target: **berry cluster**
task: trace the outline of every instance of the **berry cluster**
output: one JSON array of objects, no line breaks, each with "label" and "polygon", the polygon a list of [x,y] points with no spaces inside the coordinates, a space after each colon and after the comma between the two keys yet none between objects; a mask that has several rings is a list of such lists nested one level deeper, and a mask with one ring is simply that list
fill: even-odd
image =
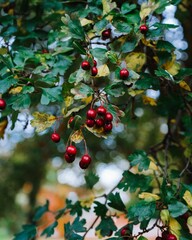
[{"label": "berry cluster", "polygon": [[6,104],[5,100],[1,98],[0,101],[0,110],[4,110],[6,108]]},{"label": "berry cluster", "polygon": [[86,118],[87,116],[86,125],[89,127],[95,127],[99,128],[103,127],[104,132],[107,133],[111,131],[113,127],[112,120],[113,122],[113,115],[109,112],[107,112],[106,108],[103,106],[99,106],[96,110],[92,109],[92,108],[87,111]]},{"label": "berry cluster", "polygon": [[163,231],[162,233],[162,237],[158,236],[157,238],[156,236],[156,240],[177,240],[177,237],[173,234],[168,231]]},{"label": "berry cluster", "polygon": [[91,74],[92,76],[96,76],[98,72],[98,70],[96,66],[97,66],[97,61],[95,60],[93,60],[93,66],[91,66],[90,62],[86,60],[84,60],[81,64],[81,68],[86,71],[89,70],[91,70]]}]

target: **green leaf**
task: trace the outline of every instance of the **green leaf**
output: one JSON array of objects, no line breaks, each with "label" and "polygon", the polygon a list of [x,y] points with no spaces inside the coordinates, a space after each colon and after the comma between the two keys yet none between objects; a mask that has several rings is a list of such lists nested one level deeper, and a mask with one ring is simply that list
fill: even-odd
[{"label": "green leaf", "polygon": [[104,218],[106,216],[108,209],[105,204],[103,204],[97,201],[96,201],[93,203],[97,206],[94,207],[94,212],[97,214],[95,215],[102,217],[100,218]]},{"label": "green leaf", "polygon": [[179,71],[179,72],[175,77],[180,80],[181,80],[186,77],[188,76],[192,76],[192,68],[181,68]]},{"label": "green leaf", "polygon": [[155,75],[159,77],[162,77],[168,80],[173,80],[173,78],[171,74],[167,71],[159,67],[157,68],[159,69],[155,70]]},{"label": "green leaf", "polygon": [[79,217],[83,215],[82,214],[83,209],[80,203],[80,201],[77,201],[74,203],[71,202],[73,201],[66,199],[66,208],[69,209],[70,209],[70,215],[74,216],[76,213],[78,217],[79,215]]},{"label": "green leaf", "polygon": [[137,39],[136,38],[132,38],[134,39],[128,40],[124,43],[122,47],[122,51],[123,53],[127,53],[133,51],[135,48],[137,43]]},{"label": "green leaf", "polygon": [[114,83],[110,85],[107,85],[104,89],[104,90],[107,94],[115,97],[119,97],[124,95],[125,93],[125,89],[123,84],[121,83]]},{"label": "green leaf", "polygon": [[30,96],[27,94],[19,94],[12,96],[9,100],[9,104],[10,106],[12,103],[12,108],[17,111],[18,110],[26,109],[30,107],[31,101]]},{"label": "green leaf", "polygon": [[145,220],[148,220],[154,217],[154,216],[156,209],[156,203],[155,201],[149,202],[142,200],[132,205],[128,208],[128,219],[131,221],[139,220],[137,221],[141,222]]},{"label": "green leaf", "polygon": [[104,61],[106,59],[106,55],[105,55],[107,51],[106,49],[100,48],[95,48],[91,50],[91,52],[95,58],[96,58],[101,61]]},{"label": "green leaf", "polygon": [[175,48],[170,42],[162,40],[160,40],[158,41],[156,46],[158,50],[165,50],[169,52],[171,52],[175,50]]},{"label": "green leaf", "polygon": [[151,74],[145,73],[140,73],[141,78],[140,79],[136,81],[135,86],[138,89],[151,89],[149,88],[155,89],[153,90],[159,89],[160,85],[159,79],[156,77],[149,75]]},{"label": "green leaf", "polygon": [[29,225],[24,225],[22,226],[23,230],[23,231],[15,235],[14,239],[12,240],[31,240],[35,237],[37,233],[36,226],[32,224],[27,224]]},{"label": "green leaf", "polygon": [[63,99],[61,94],[62,88],[63,87],[57,86],[59,87],[49,88],[42,88],[41,104],[46,105],[48,105],[50,102],[54,102],[59,101],[57,102],[62,102]]},{"label": "green leaf", "polygon": [[137,8],[137,5],[135,4],[123,3],[121,7],[121,12],[122,14],[126,14]]},{"label": "green leaf", "polygon": [[42,217],[44,213],[48,211],[49,207],[49,201],[47,200],[45,205],[43,206],[38,207],[33,218],[33,221],[37,221]]},{"label": "green leaf", "polygon": [[94,172],[90,171],[89,171],[87,175],[85,175],[85,179],[87,187],[91,189],[92,189],[95,184],[98,183],[99,179],[99,178]]},{"label": "green leaf", "polygon": [[83,226],[86,224],[86,220],[84,219],[80,220],[80,219],[81,218],[77,217],[72,224],[68,223],[64,225],[65,233],[65,239],[68,240],[81,240],[84,238],[76,233],[81,233],[86,231],[86,228]]},{"label": "green leaf", "polygon": [[116,21],[118,22],[114,23],[115,28],[120,32],[123,33],[127,33],[127,34],[131,32],[132,28],[132,25],[131,27],[130,23],[125,22],[121,21]]},{"label": "green leaf", "polygon": [[83,48],[81,43],[76,41],[73,41],[73,45],[76,50],[81,54],[86,55],[86,50]]},{"label": "green leaf", "polygon": [[22,92],[23,94],[32,93],[36,90],[35,89],[33,86],[25,86],[22,88]]},{"label": "green leaf", "polygon": [[130,192],[134,192],[138,189],[140,189],[140,191],[145,191],[149,189],[149,186],[152,180],[152,178],[151,176],[147,176],[140,174],[133,174],[133,173],[129,171],[125,171],[123,174],[123,178],[121,182],[119,183],[118,187],[119,189],[123,189],[123,191],[127,191],[129,188]]},{"label": "green leaf", "polygon": [[97,227],[96,228],[97,231],[101,231],[100,232],[103,237],[108,236],[110,235],[111,231],[116,231],[117,229],[113,220],[111,217],[108,217],[101,219],[101,221]]},{"label": "green leaf", "polygon": [[116,64],[118,62],[118,58],[117,53],[112,51],[108,51],[107,53],[106,51],[106,56],[110,61],[112,63]]},{"label": "green leaf", "polygon": [[130,161],[130,165],[133,166],[134,166],[138,165],[138,169],[140,172],[144,170],[147,170],[149,168],[150,160],[147,155],[145,151],[140,150],[136,150],[135,152],[130,155],[129,154],[128,160]]},{"label": "green leaf", "polygon": [[125,206],[121,198],[119,193],[117,191],[115,194],[111,193],[109,194],[108,199],[109,200],[108,205],[113,208],[120,211],[125,211]]},{"label": "green leaf", "polygon": [[100,32],[102,30],[107,26],[108,22],[108,20],[107,20],[104,18],[102,19],[96,23],[95,22],[94,29],[97,31],[95,32]]},{"label": "green leaf", "polygon": [[56,226],[57,228],[58,222],[56,221],[52,223],[52,224],[45,228],[41,234],[41,236],[46,235],[46,237],[49,237],[53,235],[54,234],[54,230]]},{"label": "green leaf", "polygon": [[81,219],[81,221],[79,217],[77,217],[74,221],[72,225],[74,231],[80,233],[81,232],[85,232],[86,230],[87,229],[83,226],[86,224],[86,220],[85,219]]},{"label": "green leaf", "polygon": [[181,202],[177,201],[173,201],[169,204],[168,205],[168,210],[170,211],[170,215],[174,218],[175,218],[182,215],[186,212],[188,211],[188,207]]},{"label": "green leaf", "polygon": [[2,80],[0,80],[0,94],[2,94],[6,92],[8,89],[9,91],[9,88],[17,83],[17,80],[15,79],[11,76],[12,77],[7,77],[6,79]]},{"label": "green leaf", "polygon": [[141,236],[137,239],[140,240],[148,240],[148,238]]}]

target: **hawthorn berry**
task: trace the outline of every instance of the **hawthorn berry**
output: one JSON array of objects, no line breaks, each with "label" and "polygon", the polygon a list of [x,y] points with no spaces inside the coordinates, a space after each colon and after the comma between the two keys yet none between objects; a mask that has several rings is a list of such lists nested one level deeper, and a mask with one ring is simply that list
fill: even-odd
[{"label": "hawthorn berry", "polygon": [[129,71],[125,68],[124,68],[120,70],[120,77],[122,80],[126,80],[129,76]]},{"label": "hawthorn berry", "polygon": [[169,233],[168,231],[163,231],[162,234],[162,238],[166,240],[167,240],[167,235],[168,237]]},{"label": "hawthorn berry", "polygon": [[95,60],[93,60],[93,66],[96,67],[97,65],[97,61]]},{"label": "hawthorn berry", "polygon": [[155,240],[163,240],[162,237],[157,236]]},{"label": "hawthorn berry", "polygon": [[42,49],[42,53],[45,54],[50,52],[46,49]]},{"label": "hawthorn berry", "polygon": [[113,116],[110,112],[106,112],[105,119],[106,122],[112,122],[113,120]]},{"label": "hawthorn berry", "polygon": [[104,121],[103,118],[98,118],[98,120],[97,118],[95,122],[97,127],[102,127],[104,125]]},{"label": "hawthorn berry", "polygon": [[111,29],[107,29],[103,31],[102,34],[102,39],[105,40],[110,38],[111,34]]},{"label": "hawthorn berry", "polygon": [[107,133],[111,131],[113,127],[112,123],[110,121],[109,123],[105,123],[104,126],[104,131]]},{"label": "hawthorn berry", "polygon": [[93,119],[87,119],[86,121],[86,125],[89,127],[93,127],[95,124],[95,120]]},{"label": "hawthorn berry", "polygon": [[69,121],[68,122],[69,125],[73,122],[74,118],[75,117],[70,117]]},{"label": "hawthorn berry", "polygon": [[66,151],[64,155],[65,160],[69,163],[72,163],[75,159],[75,155],[69,155]]},{"label": "hawthorn berry", "polygon": [[105,107],[103,106],[99,106],[97,109],[97,113],[98,115],[102,115],[105,116],[107,111]]},{"label": "hawthorn berry", "polygon": [[77,151],[76,147],[72,145],[68,146],[66,149],[66,153],[71,156],[72,155],[76,155]]},{"label": "hawthorn berry", "polygon": [[90,109],[88,110],[86,115],[88,119],[95,119],[97,114],[97,113],[94,109]]},{"label": "hawthorn berry", "polygon": [[128,229],[124,227],[121,229],[121,234],[120,232],[121,236],[123,236],[127,235]]},{"label": "hawthorn berry", "polygon": [[139,31],[143,34],[146,34],[148,30],[148,29],[147,25],[143,24],[144,25],[141,25],[139,29],[141,30]]},{"label": "hawthorn berry", "polygon": [[95,66],[91,68],[91,74],[92,76],[96,76],[98,72],[97,66],[96,68]]},{"label": "hawthorn berry", "polygon": [[174,234],[170,233],[169,233],[166,238],[166,240],[177,240],[177,238]]},{"label": "hawthorn berry", "polygon": [[0,99],[0,110],[4,110],[6,107],[6,101],[4,99]]},{"label": "hawthorn berry", "polygon": [[57,133],[52,133],[51,138],[53,142],[58,143],[60,140],[60,135]]},{"label": "hawthorn berry", "polygon": [[90,66],[91,67],[89,62],[85,60],[81,63],[81,66],[84,71],[85,70],[90,70]]},{"label": "hawthorn berry", "polygon": [[88,154],[84,154],[81,159],[79,163],[80,168],[85,169],[89,167],[87,166],[89,166],[91,162],[91,158]]}]

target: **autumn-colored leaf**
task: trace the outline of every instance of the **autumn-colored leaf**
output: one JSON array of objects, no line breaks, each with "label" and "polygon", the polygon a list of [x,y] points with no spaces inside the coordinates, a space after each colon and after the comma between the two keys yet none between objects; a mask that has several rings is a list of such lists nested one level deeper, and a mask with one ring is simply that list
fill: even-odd
[{"label": "autumn-colored leaf", "polygon": [[13,95],[17,94],[21,92],[23,88],[20,86],[10,89],[9,94],[13,94]]},{"label": "autumn-colored leaf", "polygon": [[137,52],[131,52],[133,53],[129,53],[126,57],[125,60],[127,64],[127,67],[137,72],[140,72],[141,71],[143,66],[146,62],[146,55],[145,53]]},{"label": "autumn-colored leaf", "polygon": [[81,130],[78,130],[74,132],[70,138],[71,141],[76,143],[80,143],[84,138],[83,134]]},{"label": "autumn-colored leaf", "polygon": [[50,115],[46,113],[34,112],[33,115],[34,119],[31,120],[31,126],[36,128],[36,131],[39,132],[43,131],[50,127],[54,124],[57,119],[57,117],[52,115]]},{"label": "autumn-colored leaf", "polygon": [[189,85],[184,81],[180,81],[179,84],[179,86],[187,91],[191,91],[191,89]]},{"label": "autumn-colored leaf", "polygon": [[191,195],[190,191],[186,190],[188,191],[185,191],[183,198],[190,208],[192,209],[192,193]]},{"label": "autumn-colored leaf", "polygon": [[157,106],[156,100],[155,99],[144,95],[142,98],[143,98],[143,103],[147,105],[156,106]]},{"label": "autumn-colored leaf", "polygon": [[147,201],[155,201],[160,199],[160,197],[158,195],[147,192],[141,192],[143,193],[139,194],[139,198],[143,199]]},{"label": "autumn-colored leaf", "polygon": [[110,73],[108,66],[105,64],[98,67],[98,72],[97,76],[100,77],[104,77],[109,75]]},{"label": "autumn-colored leaf", "polygon": [[7,119],[2,119],[4,120],[0,121],[0,138],[2,138],[3,140],[4,136],[5,130],[7,126],[8,122]]}]

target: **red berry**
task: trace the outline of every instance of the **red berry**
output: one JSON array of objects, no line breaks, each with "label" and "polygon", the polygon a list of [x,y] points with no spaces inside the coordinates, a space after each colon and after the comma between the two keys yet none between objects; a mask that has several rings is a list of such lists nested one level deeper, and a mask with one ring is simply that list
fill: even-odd
[{"label": "red berry", "polygon": [[87,154],[86,154],[84,155],[83,155],[79,163],[80,168],[85,169],[90,165],[91,161],[91,157]]},{"label": "red berry", "polygon": [[97,114],[97,113],[94,109],[90,109],[86,112],[88,113],[86,114],[88,119],[95,119]]},{"label": "red berry", "polygon": [[58,143],[60,140],[60,135],[57,133],[52,133],[51,138],[53,142]]},{"label": "red berry", "polygon": [[96,76],[98,72],[97,66],[96,68],[95,66],[91,68],[91,74],[92,76]]},{"label": "red berry", "polygon": [[113,120],[113,116],[110,112],[106,112],[105,119],[106,122],[112,122]]},{"label": "red berry", "polygon": [[102,115],[105,116],[106,112],[106,108],[102,106],[99,106],[97,109],[97,113],[98,115]]},{"label": "red berry", "polygon": [[104,126],[104,130],[106,133],[111,131],[113,127],[112,123],[110,122],[111,123],[106,123]]},{"label": "red berry", "polygon": [[125,68],[124,68],[120,70],[120,78],[124,80],[126,80],[129,76],[129,71]]},{"label": "red berry", "polygon": [[72,145],[68,146],[66,149],[66,153],[71,156],[72,155],[76,155],[77,151],[76,147]]},{"label": "red berry", "polygon": [[168,235],[169,235],[169,232],[167,231],[163,231],[162,234],[162,238],[166,240]]},{"label": "red berry", "polygon": [[45,54],[45,53],[49,53],[50,52],[46,49],[42,49],[42,53]]},{"label": "red berry", "polygon": [[128,229],[124,227],[121,229],[121,236],[123,236],[127,235]]},{"label": "red berry", "polygon": [[93,66],[96,67],[97,65],[97,61],[95,60],[93,60]]},{"label": "red berry", "polygon": [[81,64],[82,69],[85,70],[89,70],[90,68],[90,63],[88,61],[84,60]]},{"label": "red berry", "polygon": [[97,127],[102,127],[104,125],[104,121],[103,118],[98,118],[95,122]]},{"label": "red berry", "polygon": [[109,38],[110,38],[111,34],[111,29],[107,29],[103,31],[102,34],[102,39],[105,40]]},{"label": "red berry", "polygon": [[166,238],[166,240],[177,240],[177,237],[173,234],[169,233]]},{"label": "red berry", "polygon": [[95,124],[95,120],[91,119],[87,119],[86,121],[86,125],[89,127],[93,127]]},{"label": "red berry", "polygon": [[148,27],[144,24],[142,25],[141,25],[139,29],[140,29],[140,31],[142,34],[146,34],[148,30]]},{"label": "red berry", "polygon": [[187,220],[190,215],[189,212],[187,212],[182,215],[180,216],[184,219]]},{"label": "red berry", "polygon": [[69,155],[66,151],[64,155],[65,160],[69,163],[72,163],[75,159],[75,155]]},{"label": "red berry", "polygon": [[71,124],[73,122],[74,118],[75,117],[70,117],[69,122],[68,120],[68,124]]},{"label": "red berry", "polygon": [[154,240],[163,240],[162,237],[158,237],[160,236],[156,237],[156,239]]},{"label": "red berry", "polygon": [[0,99],[0,110],[4,110],[6,107],[6,103],[4,99]]}]

